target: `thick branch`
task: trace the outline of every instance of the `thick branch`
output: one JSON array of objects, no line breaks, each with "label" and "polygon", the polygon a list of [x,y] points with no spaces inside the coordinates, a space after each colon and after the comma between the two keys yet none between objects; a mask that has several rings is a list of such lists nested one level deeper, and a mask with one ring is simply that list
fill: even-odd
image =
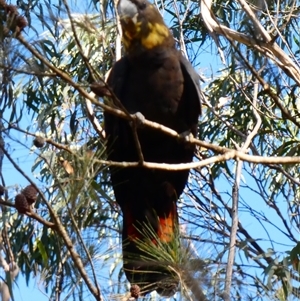
[{"label": "thick branch", "polygon": [[[211,10],[212,2],[211,0],[200,0],[201,12],[203,20],[206,26],[209,30],[233,40],[254,48],[263,54],[268,56],[290,77],[300,86],[300,71],[296,64],[290,58],[278,45],[277,43],[273,42],[269,35],[262,26],[258,24],[260,22],[255,19],[256,28],[260,29],[259,34],[264,38],[261,40],[253,39],[253,37],[240,33],[225,26],[220,24],[216,19]],[[241,4],[246,10],[246,11],[251,18],[253,18],[253,16],[248,9],[249,8],[251,10],[247,3],[243,0],[238,0]]]}]

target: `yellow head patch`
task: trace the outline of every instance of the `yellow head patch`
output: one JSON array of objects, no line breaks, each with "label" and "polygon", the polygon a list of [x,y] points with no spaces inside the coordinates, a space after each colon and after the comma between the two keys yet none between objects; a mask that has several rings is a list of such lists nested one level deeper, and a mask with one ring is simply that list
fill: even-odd
[{"label": "yellow head patch", "polygon": [[155,24],[148,23],[147,25],[149,30],[147,35],[141,37],[141,44],[147,49],[151,49],[162,44],[164,41],[169,35],[169,30],[164,24],[154,23]]},{"label": "yellow head patch", "polygon": [[148,22],[147,24],[142,24],[142,22],[135,22],[131,20],[127,20],[122,22],[123,36],[123,42],[126,49],[130,49],[133,44],[137,45],[138,44],[147,49],[151,49],[162,44],[165,40],[165,39],[169,37],[170,33],[168,28],[164,24],[156,23],[152,23]]}]

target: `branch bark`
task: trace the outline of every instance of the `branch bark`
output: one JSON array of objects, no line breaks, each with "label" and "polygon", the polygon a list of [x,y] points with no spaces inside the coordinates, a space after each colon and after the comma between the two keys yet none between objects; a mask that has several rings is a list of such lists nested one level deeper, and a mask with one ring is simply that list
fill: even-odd
[{"label": "branch bark", "polygon": [[210,32],[221,35],[225,37],[243,44],[250,47],[253,47],[264,55],[267,55],[276,64],[290,77],[300,86],[300,71],[298,67],[286,53],[279,47],[277,43],[273,41],[271,37],[256,18],[251,9],[245,0],[237,0],[241,5],[252,21],[257,31],[257,35],[261,37],[259,40],[245,34],[240,33],[223,25],[218,22],[211,9],[212,5],[212,0],[200,0],[201,12],[203,20],[206,26]]},{"label": "branch bark", "polygon": [[[239,160],[237,160],[235,181],[233,186],[232,193],[232,224],[230,234],[230,239],[227,266],[225,282],[224,299],[226,301],[230,301],[230,293],[232,280],[232,276],[235,257],[236,242],[238,227],[238,214],[239,192],[243,163]],[[260,116],[256,110],[257,106],[257,99],[259,83],[257,79],[254,85],[253,104],[252,108],[254,117],[256,120],[256,125],[250,133],[241,149],[241,152],[246,152],[251,143],[253,139],[257,133],[262,123]]]}]

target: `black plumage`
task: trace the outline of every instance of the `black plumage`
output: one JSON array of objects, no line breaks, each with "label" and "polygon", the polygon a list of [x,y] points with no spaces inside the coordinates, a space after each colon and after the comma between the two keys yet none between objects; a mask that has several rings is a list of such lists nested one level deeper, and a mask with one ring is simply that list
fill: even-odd
[{"label": "black plumage", "polygon": [[[119,0],[119,11],[123,32],[123,36],[126,53],[113,67],[107,82],[117,98],[130,114],[140,113],[148,120],[157,122],[173,129],[179,133],[190,132],[196,136],[199,115],[201,111],[199,77],[191,65],[175,46],[175,41],[156,8],[147,1],[135,0]],[[123,249],[124,269],[129,282],[138,284],[145,292],[155,289],[163,295],[169,295],[173,293],[178,281],[169,281],[173,276],[172,272],[158,263],[154,264],[141,249],[139,244],[143,242],[155,245],[159,239],[166,244],[178,241],[178,219],[176,203],[186,184],[189,170],[173,171],[141,168],[111,168],[111,178],[116,200],[120,206],[123,214]],[[145,126],[137,128],[137,133],[143,156],[145,161],[149,162],[177,164],[191,162],[194,154],[194,146],[174,138],[160,131]],[[121,162],[139,162],[139,156],[130,122],[105,112],[105,128],[108,139],[107,150],[109,160]],[[119,107],[112,97],[110,103],[115,107]],[[140,271],[149,271],[144,274]]]}]

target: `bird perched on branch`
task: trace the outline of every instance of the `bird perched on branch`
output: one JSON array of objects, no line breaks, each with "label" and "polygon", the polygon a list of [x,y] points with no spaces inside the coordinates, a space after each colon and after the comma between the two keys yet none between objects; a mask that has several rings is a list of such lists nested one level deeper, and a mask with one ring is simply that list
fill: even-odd
[{"label": "bird perched on branch", "polygon": [[[159,123],[181,133],[191,133],[196,136],[198,120],[201,111],[199,77],[191,65],[176,47],[174,38],[157,9],[146,0],[119,0],[118,8],[123,34],[123,42],[126,53],[113,67],[107,82],[115,97],[111,97],[109,104],[114,107]],[[165,296],[173,295],[178,285],[178,281],[166,264],[155,259],[153,248],[164,245],[172,251],[179,244],[177,207],[176,203],[184,188],[189,174],[189,170],[172,171],[140,167],[134,168],[111,168],[111,178],[116,200],[123,212],[123,264],[125,273],[131,284],[138,284],[144,294],[154,290]],[[159,130],[137,124],[105,112],[105,128],[108,139],[108,160],[123,162],[150,162],[175,164],[191,162],[194,154],[194,146],[173,137]]]}]

